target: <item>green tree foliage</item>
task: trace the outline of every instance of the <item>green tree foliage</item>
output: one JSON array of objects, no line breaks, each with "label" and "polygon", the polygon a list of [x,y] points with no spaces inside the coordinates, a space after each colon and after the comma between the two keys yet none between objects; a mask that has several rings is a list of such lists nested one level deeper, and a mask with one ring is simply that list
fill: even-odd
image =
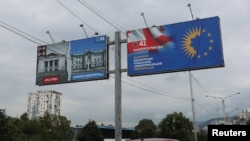
[{"label": "green tree foliage", "polygon": [[52,115],[48,113],[44,113],[46,114],[42,117],[39,117],[38,122],[39,120],[40,126],[40,136],[44,141],[48,141],[50,139],[57,139],[61,140],[66,137],[66,135],[70,130],[70,125],[71,121],[69,120],[67,120],[67,118],[63,116],[53,115]]},{"label": "green tree foliage", "polygon": [[174,138],[178,139],[182,141],[190,141],[193,134],[192,132],[193,128],[192,122],[187,118],[183,116],[184,115],[180,112],[181,113],[174,112],[173,114],[169,114],[160,122],[158,126],[159,130],[159,134],[161,137],[168,138]]},{"label": "green tree foliage", "polygon": [[29,139],[39,134],[40,132],[40,122],[39,124],[38,120],[34,119],[31,120],[23,121],[22,129],[22,133],[24,134],[26,139],[29,140],[31,140]]},{"label": "green tree foliage", "polygon": [[20,120],[26,122],[24,121],[28,121],[29,120],[28,115],[28,113],[24,113],[20,116]]},{"label": "green tree foliage", "polygon": [[[47,113],[42,117],[35,119],[30,120],[27,113],[22,114],[19,118],[13,118],[5,115],[5,109],[0,109],[0,141],[47,141],[71,141],[73,137],[72,130],[70,127],[70,120],[63,116],[53,115]],[[156,137],[165,138],[173,138],[178,139],[182,141],[188,141],[193,140],[193,126],[189,119],[183,116],[183,114],[175,112],[166,116],[158,125],[158,126],[154,124],[152,120],[148,119],[142,119],[135,128],[135,130],[131,138],[152,138]],[[81,131],[80,130],[78,141],[103,141],[104,139],[101,131],[98,127],[95,121],[89,121]],[[198,135],[199,139],[203,140],[205,141],[206,133],[200,132]]]},{"label": "green tree foliage", "polygon": [[78,137],[78,141],[103,141],[104,139],[102,133],[101,135],[101,131],[98,127],[95,121],[89,121],[81,131]]},{"label": "green tree foliage", "polygon": [[144,119],[138,122],[140,123],[135,127],[135,131],[133,136],[135,136],[132,138],[140,138],[142,139],[147,138],[151,138],[156,137],[156,133],[157,127],[152,120],[148,119]]},{"label": "green tree foliage", "polygon": [[8,118],[8,125],[11,131],[11,133],[14,139],[16,140],[17,137],[20,136],[21,132],[21,128],[22,124],[21,120],[18,118],[13,118],[9,116],[8,116],[7,120]]},{"label": "green tree foliage", "polygon": [[19,118],[13,118],[9,116],[6,116],[5,111],[4,109],[0,109],[0,141],[18,141],[16,140],[29,141],[68,141],[72,140],[72,134],[73,136],[72,130],[70,126],[71,121],[66,119],[68,118],[63,116],[53,115],[46,113],[44,117],[40,117],[37,119],[32,119],[30,120],[27,113],[22,114]]},{"label": "green tree foliage", "polygon": [[14,141],[16,137],[15,134],[16,133],[13,127],[15,126],[12,123],[11,118],[6,115],[5,110],[6,109],[0,109],[0,141]]}]

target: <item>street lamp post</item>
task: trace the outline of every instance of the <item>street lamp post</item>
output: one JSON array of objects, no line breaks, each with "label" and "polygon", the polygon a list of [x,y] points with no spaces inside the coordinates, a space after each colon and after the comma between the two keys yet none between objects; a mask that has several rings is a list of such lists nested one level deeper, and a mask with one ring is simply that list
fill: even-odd
[{"label": "street lamp post", "polygon": [[219,99],[222,101],[223,111],[224,123],[225,125],[226,118],[225,105],[225,99],[232,97],[232,96],[240,94],[239,92],[235,94],[234,94],[224,97],[219,97],[208,95],[206,95],[206,97],[210,97],[214,98]]}]

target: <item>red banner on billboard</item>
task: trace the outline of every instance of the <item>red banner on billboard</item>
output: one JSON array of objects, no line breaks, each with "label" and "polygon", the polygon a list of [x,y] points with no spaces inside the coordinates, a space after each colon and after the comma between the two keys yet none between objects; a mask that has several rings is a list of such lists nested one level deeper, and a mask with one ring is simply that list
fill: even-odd
[{"label": "red banner on billboard", "polygon": [[43,78],[43,83],[45,84],[49,84],[56,83],[60,82],[60,76],[58,75],[54,76],[48,76]]}]

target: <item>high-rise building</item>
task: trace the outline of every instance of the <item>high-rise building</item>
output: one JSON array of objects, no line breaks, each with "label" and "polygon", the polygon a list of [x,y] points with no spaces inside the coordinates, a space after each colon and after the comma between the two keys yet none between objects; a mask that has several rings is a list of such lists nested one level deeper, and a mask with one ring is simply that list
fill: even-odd
[{"label": "high-rise building", "polygon": [[29,93],[28,98],[28,111],[27,111],[29,119],[35,119],[39,117],[43,117],[46,112],[47,112],[50,114],[57,115],[61,115],[61,105],[62,93],[56,91],[50,90],[46,90],[42,91],[39,91],[35,93]]}]

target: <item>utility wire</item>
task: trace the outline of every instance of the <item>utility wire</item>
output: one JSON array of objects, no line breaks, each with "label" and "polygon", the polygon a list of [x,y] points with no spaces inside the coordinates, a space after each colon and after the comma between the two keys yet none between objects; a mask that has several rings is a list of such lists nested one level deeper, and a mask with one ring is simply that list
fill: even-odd
[{"label": "utility wire", "polygon": [[[2,26],[2,27],[20,36],[30,41],[39,45],[40,45],[42,44],[37,42],[37,41],[44,43],[47,43],[43,41],[25,32],[21,30],[6,23],[2,21],[0,21],[0,23],[5,24],[0,26]],[[28,36],[36,40],[38,40],[36,41],[35,41],[27,37],[26,37],[27,36]],[[25,34],[26,36],[25,36],[24,35],[21,34]],[[9,27],[6,27],[7,26]],[[21,33],[18,33],[19,32]]]},{"label": "utility wire", "polygon": [[[0,23],[3,23],[0,26],[20,36],[40,46],[45,44],[48,45],[48,43],[44,41],[42,41],[42,40],[27,33],[19,29],[4,22],[0,21]],[[64,51],[63,50],[57,47],[53,44],[50,45],[55,47],[54,48],[58,50],[58,51],[54,50],[55,49],[47,48],[47,49],[56,53],[61,54],[58,52],[60,49],[60,51]],[[43,44],[40,43],[34,40],[37,40],[43,43]],[[34,39],[31,39],[32,38]]]},{"label": "utility wire", "polygon": [[2,27],[20,36],[38,45],[43,45],[39,43],[21,34],[3,25],[0,25]]},{"label": "utility wire", "polygon": [[[167,97],[176,98],[174,99],[188,100],[189,102],[190,99],[189,98],[179,97],[174,96],[170,95],[167,95],[163,93],[155,91],[156,90],[152,90],[152,86],[150,90],[149,88],[151,87],[147,86],[139,86],[135,84],[130,83],[126,81],[121,80],[121,82],[122,82],[131,86],[144,90],[151,93]],[[115,79],[113,76],[109,76],[111,77]],[[137,83],[139,83],[138,81]]]},{"label": "utility wire", "polygon": [[85,25],[95,32],[96,34],[97,31],[89,25],[86,23],[77,15],[67,7],[61,2],[58,0],[56,1],[62,6],[69,12],[79,20]]},{"label": "utility wire", "polygon": [[97,12],[99,10],[96,9],[88,3],[85,1],[84,2],[80,0],[77,1],[80,3],[91,11],[99,17],[101,18],[116,29],[124,34],[126,33],[123,31],[118,27],[112,23],[106,18]]},{"label": "utility wire", "polygon": [[[129,85],[143,90],[154,94],[163,96],[168,97],[174,98],[177,99],[190,101],[190,99],[188,98],[174,96],[165,94],[166,92],[164,90],[160,90],[152,87],[148,85],[143,84],[136,81],[134,81],[130,79],[126,78],[127,79],[134,82],[139,84],[143,86],[139,86],[135,84],[127,82],[128,81],[123,81],[122,79],[122,82]],[[209,110],[201,104],[196,101],[194,101],[196,105],[197,103],[198,107],[204,110],[209,113],[211,113],[211,110]]]},{"label": "utility wire", "polygon": [[[149,85],[146,85],[142,83],[140,83],[131,79],[123,77],[124,78],[128,80],[138,84],[142,86],[144,88],[149,88],[153,90],[151,91],[158,91],[158,93],[169,93],[167,92],[166,91],[155,88]],[[174,96],[166,94],[163,94],[170,97],[173,97],[183,99],[190,100],[187,98]]]},{"label": "utility wire", "polygon": [[[210,94],[209,93],[205,88],[205,87],[201,85],[201,84],[192,73],[191,76],[199,86],[203,89],[206,94]],[[211,112],[211,110],[208,110],[207,107],[205,107],[201,104],[197,102],[197,100],[194,102],[198,105],[200,105],[198,107],[203,109],[208,112]],[[220,102],[219,99],[218,102]],[[217,100],[216,99],[216,101],[217,101]]]},{"label": "utility wire", "polygon": [[191,74],[192,77],[199,86],[208,94],[210,93],[201,85],[201,83],[193,76],[195,75]]}]

